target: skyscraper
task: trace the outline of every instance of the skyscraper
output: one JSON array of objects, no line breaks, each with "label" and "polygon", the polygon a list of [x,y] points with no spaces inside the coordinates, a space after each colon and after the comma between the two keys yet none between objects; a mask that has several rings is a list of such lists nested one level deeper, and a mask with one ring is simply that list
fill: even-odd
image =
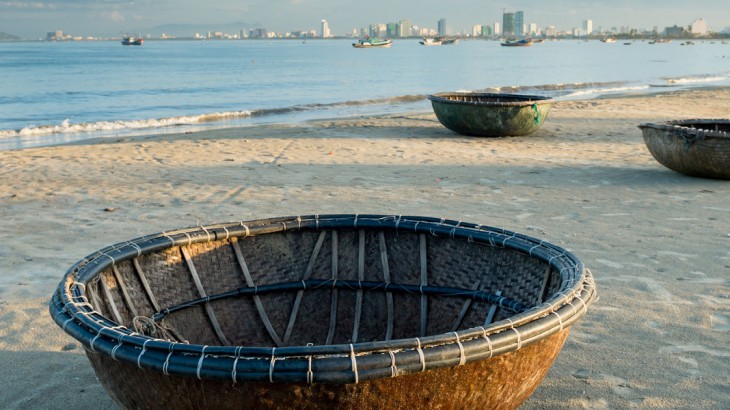
[{"label": "skyscraper", "polygon": [[586,36],[587,35],[591,35],[591,34],[593,31],[593,23],[591,19],[588,19],[583,22],[583,30]]},{"label": "skyscraper", "polygon": [[524,34],[524,13],[523,11],[519,11],[515,13],[514,22],[514,31],[515,35],[519,36],[523,36]]},{"label": "skyscraper", "polygon": [[398,37],[410,37],[411,33],[411,25],[409,20],[402,20],[399,22],[398,29]]},{"label": "skyscraper", "polygon": [[502,32],[504,36],[515,35],[515,13],[503,13]]},{"label": "skyscraper", "polygon": [[438,32],[439,36],[446,36],[447,34],[446,24],[446,20],[445,18],[441,18],[438,22]]},{"label": "skyscraper", "polygon": [[327,20],[323,19],[322,21],[321,19],[321,37],[326,38],[331,36],[330,29]]}]

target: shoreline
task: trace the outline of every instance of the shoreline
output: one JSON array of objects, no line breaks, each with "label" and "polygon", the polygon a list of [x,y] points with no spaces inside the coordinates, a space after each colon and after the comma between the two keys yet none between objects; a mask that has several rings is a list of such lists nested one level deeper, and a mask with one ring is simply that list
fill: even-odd
[{"label": "shoreline", "polygon": [[[104,121],[89,123],[50,125],[33,128],[25,135],[23,130],[0,130],[0,151],[19,150],[33,148],[67,145],[92,141],[143,136],[175,135],[181,133],[192,133],[280,124],[294,125],[320,121],[351,120],[366,117],[388,116],[388,112],[402,115],[415,114],[424,114],[432,112],[427,100],[428,95],[407,95],[376,99],[362,102],[354,101],[337,102],[323,105],[299,106],[219,113],[212,113],[164,118],[132,120]],[[610,82],[608,83],[572,84],[573,91],[565,95],[552,96],[555,102],[600,100],[605,99],[642,97],[696,90],[729,90],[730,85],[711,85],[685,84],[632,86],[630,82]],[[488,88],[485,92],[548,95],[566,85],[560,84],[535,86]],[[341,112],[341,116],[329,116],[322,109],[348,108],[354,112]],[[68,127],[82,127],[77,130],[56,131]],[[367,107],[364,114],[355,112],[359,107]],[[422,109],[415,109],[418,104],[425,105]],[[387,106],[400,108],[388,111]],[[131,128],[125,128],[125,124],[132,124]],[[8,135],[11,131],[20,135]],[[190,122],[197,118],[200,122]]]},{"label": "shoreline", "polygon": [[4,239],[0,246],[0,360],[8,364],[1,377],[0,401],[10,408],[48,408],[52,402],[79,409],[114,408],[114,403],[99,384],[79,344],[54,325],[47,312],[47,302],[66,269],[85,256],[105,246],[147,234],[189,226],[288,215],[324,213],[389,213],[433,216],[486,224],[541,238],[571,251],[594,273],[600,298],[573,328],[562,351],[547,377],[522,409],[626,408],[657,409],[730,407],[730,349],[727,344],[730,321],[730,182],[688,177],[666,169],[650,157],[637,126],[641,123],[678,119],[727,117],[730,87],[697,87],[689,90],[556,102],[541,130],[530,136],[492,139],[459,136],[441,126],[430,111],[209,130],[204,132],[105,138],[55,146],[0,151],[0,216]]}]

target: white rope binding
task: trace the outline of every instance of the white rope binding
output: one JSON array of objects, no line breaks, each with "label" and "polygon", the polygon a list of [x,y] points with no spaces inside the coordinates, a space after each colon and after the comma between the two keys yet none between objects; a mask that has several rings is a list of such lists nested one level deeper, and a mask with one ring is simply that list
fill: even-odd
[{"label": "white rope binding", "polygon": [[397,372],[396,361],[395,356],[393,352],[389,350],[389,352],[391,359],[391,378],[393,378],[397,376]]},{"label": "white rope binding", "polygon": [[309,355],[308,360],[307,382],[309,385],[313,384],[313,379],[312,362],[312,355]]},{"label": "white rope binding", "polygon": [[236,357],[234,361],[232,370],[231,374],[232,378],[232,382],[235,383],[237,382],[237,364],[240,358],[240,352],[242,348],[242,346],[238,346],[235,351],[234,353]]},{"label": "white rope binding", "polygon": [[170,349],[170,350],[163,365],[163,374],[170,376],[168,370],[170,357],[171,357],[173,353],[172,349]]},{"label": "white rope binding", "polygon": [[350,344],[352,371],[354,372],[355,380],[355,384],[358,384],[359,380],[359,377],[357,367],[357,363],[353,344]]},{"label": "white rope binding", "polygon": [[143,368],[141,365],[141,359],[144,354],[146,351],[146,347],[147,343],[148,343],[154,339],[148,339],[143,343],[142,350],[137,359],[137,365],[140,369],[144,369]]},{"label": "white rope binding", "polygon": [[516,329],[514,324],[511,319],[507,319],[509,322],[512,330],[516,333],[517,337],[517,350],[520,350],[522,345],[521,336],[518,330]]},{"label": "white rope binding", "polygon": [[456,341],[458,345],[460,353],[460,357],[459,366],[461,366],[465,364],[466,360],[465,353],[463,345],[460,340],[459,336],[457,332],[453,332],[456,338]]},{"label": "white rope binding", "polygon": [[202,380],[201,376],[201,372],[203,361],[205,357],[205,350],[208,346],[206,345],[202,347],[201,356],[198,362],[196,375],[199,380]]},{"label": "white rope binding", "polygon": [[417,351],[419,355],[419,360],[421,364],[421,369],[422,373],[426,369],[425,356],[423,351],[421,347],[421,342],[419,338],[416,338],[417,344]]},{"label": "white rope binding", "polygon": [[269,379],[270,383],[273,383],[273,377],[275,361],[276,361],[275,352],[276,348],[272,348],[272,353],[270,362],[269,373]]},{"label": "white rope binding", "polygon": [[488,359],[492,358],[493,356],[493,348],[492,343],[489,337],[488,337],[486,329],[482,327],[479,328],[481,328],[483,332],[483,336],[486,341],[487,341],[489,350],[489,355]]}]

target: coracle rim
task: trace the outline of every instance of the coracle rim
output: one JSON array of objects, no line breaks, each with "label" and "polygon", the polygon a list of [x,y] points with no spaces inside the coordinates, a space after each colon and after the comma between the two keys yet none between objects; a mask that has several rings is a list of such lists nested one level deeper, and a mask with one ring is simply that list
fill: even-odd
[{"label": "coracle rim", "polygon": [[730,119],[685,119],[681,120],[674,120],[659,122],[642,123],[638,126],[646,137],[646,130],[657,130],[671,133],[673,135],[682,137],[686,139],[692,139],[709,137],[726,138],[730,138],[730,133],[725,131],[718,131],[686,126],[688,124],[701,124],[714,125],[719,124],[730,125]]},{"label": "coracle rim", "polygon": [[[592,275],[574,255],[566,250],[541,240],[502,229],[445,219],[389,215],[316,215],[267,219],[196,227],[150,235],[107,247],[74,264],[67,272],[50,302],[51,315],[62,329],[78,340],[89,350],[109,354],[112,358],[175,375],[223,380],[244,381],[349,383],[422,371],[434,368],[461,365],[517,350],[564,330],[581,317],[596,298],[595,285]],[[188,345],[139,335],[95,312],[85,295],[85,284],[105,269],[119,261],[180,244],[226,239],[234,235],[243,236],[272,233],[295,229],[325,229],[346,226],[355,228],[394,227],[400,229],[477,241],[518,251],[545,260],[560,272],[563,279],[560,291],[541,304],[524,312],[491,325],[418,338],[322,346],[262,347]],[[359,373],[356,365],[358,360],[368,365],[361,364]],[[566,258],[573,266],[565,265]]]},{"label": "coracle rim", "polygon": [[[545,96],[521,94],[497,93],[461,92],[440,92],[428,96],[429,100],[436,103],[472,106],[495,107],[517,107],[537,105],[548,105],[553,103],[553,98]],[[516,99],[520,101],[461,101],[452,99],[448,97],[465,97],[488,98],[505,98]]]}]

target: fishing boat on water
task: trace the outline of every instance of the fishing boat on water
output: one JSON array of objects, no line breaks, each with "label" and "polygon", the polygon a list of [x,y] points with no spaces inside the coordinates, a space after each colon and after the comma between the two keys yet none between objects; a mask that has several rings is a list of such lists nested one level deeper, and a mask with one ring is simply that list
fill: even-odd
[{"label": "fishing boat on water", "polygon": [[428,46],[441,45],[450,45],[458,43],[458,39],[448,39],[444,37],[439,36],[432,38],[422,38],[424,39],[418,42],[422,45]]},{"label": "fishing boat on water", "polygon": [[534,42],[531,38],[525,38],[527,39],[515,40],[508,40],[499,44],[501,44],[501,46],[512,47],[521,47],[532,46]]},{"label": "fishing boat on water", "polygon": [[121,43],[126,46],[133,45],[137,46],[141,46],[143,44],[143,40],[142,38],[138,38],[131,36],[124,36]]},{"label": "fishing boat on water", "polygon": [[437,38],[422,38],[424,39],[418,42],[422,45],[427,46],[441,45],[443,41],[443,39],[439,37],[435,37]]},{"label": "fishing boat on water", "polygon": [[368,37],[367,38],[361,39],[356,43],[353,43],[352,46],[356,48],[386,48],[392,45],[392,39],[376,39]]}]

